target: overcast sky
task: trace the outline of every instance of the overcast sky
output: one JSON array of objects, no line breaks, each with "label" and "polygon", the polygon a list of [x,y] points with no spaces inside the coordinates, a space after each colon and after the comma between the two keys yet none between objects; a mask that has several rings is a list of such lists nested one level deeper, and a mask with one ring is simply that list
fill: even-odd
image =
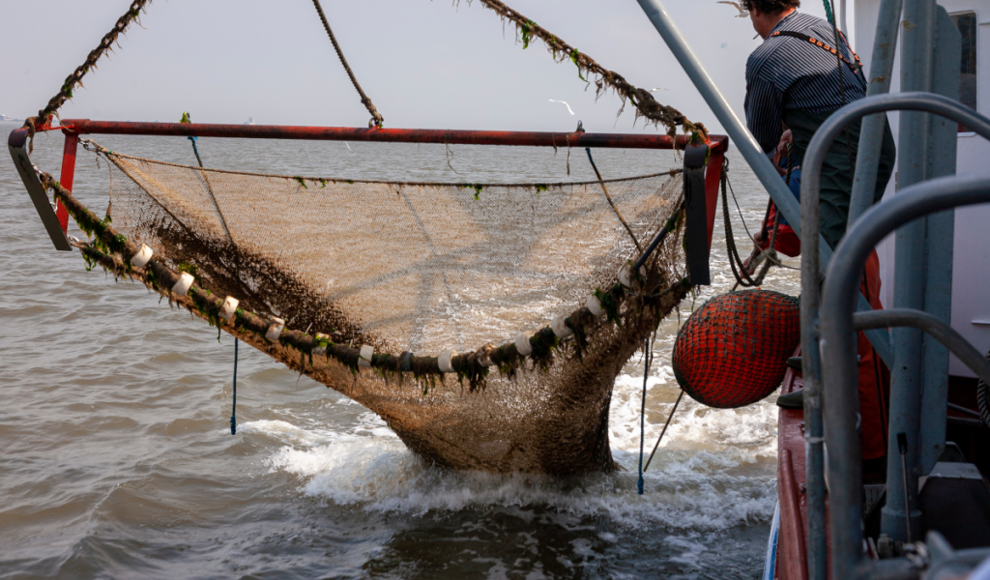
[{"label": "overcast sky", "polygon": [[[252,116],[258,124],[365,126],[369,118],[335,56],[310,0],[155,0],[141,20],[144,28],[132,27],[120,48],[84,79],[85,87],[61,110],[64,118],[146,121],[178,121],[184,110],[197,122],[240,123]],[[390,127],[514,130],[572,130],[580,118],[589,131],[635,131],[631,107],[615,122],[620,100],[610,92],[597,101],[570,62],[555,64],[539,40],[524,51],[513,30],[478,2],[454,4],[449,0],[322,0],[323,7],[356,75]],[[4,45],[0,62],[0,113],[21,119],[40,109],[127,7],[127,0],[0,0]],[[659,100],[718,131],[719,124],[681,70],[635,0],[507,0],[508,4],[639,87],[668,89],[653,93]],[[665,0],[665,5],[738,113],[743,110],[745,58],[759,43],[748,19],[737,18],[735,9],[712,0]],[[802,10],[822,17],[822,2],[807,0]],[[569,101],[575,115],[548,99]]]}]

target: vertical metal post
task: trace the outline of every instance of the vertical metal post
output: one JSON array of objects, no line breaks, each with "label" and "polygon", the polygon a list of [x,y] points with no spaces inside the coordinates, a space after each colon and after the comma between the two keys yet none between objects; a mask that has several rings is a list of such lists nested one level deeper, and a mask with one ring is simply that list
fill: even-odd
[{"label": "vertical metal post", "polygon": [[[908,433],[907,472],[907,498],[902,487],[893,483],[904,480],[900,461],[887,461],[887,500],[882,512],[881,531],[898,541],[907,541],[909,525],[915,538],[921,535],[921,514],[917,509],[920,414],[923,351],[921,330],[898,327],[892,331],[895,363],[892,367],[892,382],[888,433]],[[901,92],[930,90],[932,76],[932,56],[936,16],[934,0],[905,0],[901,70]],[[898,308],[924,309],[927,248],[926,243],[927,221],[919,219],[898,229],[895,236],[895,273],[894,306]],[[898,187],[902,189],[923,181],[926,176],[930,114],[903,111],[900,116]],[[891,459],[899,455],[896,438],[888,437],[887,457]],[[906,502],[913,507],[910,514],[905,513]]]},{"label": "vertical metal post", "polygon": [[[819,205],[817,196],[806,195],[802,190],[801,216],[804,228],[808,234],[802,242],[801,283],[801,332],[805,431],[807,504],[808,516],[807,554],[808,580],[827,580],[828,552],[827,547],[824,460],[823,398],[821,386],[821,354],[818,347],[819,342],[820,274],[817,260],[819,243]],[[820,171],[820,167],[811,167],[811,172]]]},{"label": "vertical metal post", "polygon": [[[64,145],[63,154],[62,165],[59,183],[68,190],[72,192],[74,177],[78,140],[78,136],[74,133],[66,131],[65,136],[66,140]],[[64,233],[67,233],[68,223],[68,211],[60,201],[56,200],[56,215]]]},{"label": "vertical metal post", "polygon": [[[863,119],[857,153],[856,168],[851,197],[847,230],[873,203],[886,114],[870,115]],[[903,0],[881,0],[876,33],[869,72],[869,82],[867,96],[889,93]]]},{"label": "vertical metal post", "polygon": [[[923,339],[923,388],[921,402],[921,426],[919,450],[920,473],[926,474],[932,469],[945,448],[949,353],[945,347],[931,336],[926,334]],[[927,276],[925,294],[925,311],[947,323],[951,321],[954,227],[955,209],[927,216]],[[938,5],[932,91],[958,101],[961,53],[961,35],[944,8]],[[943,117],[931,116],[926,177],[931,178],[954,175],[956,170],[957,130],[958,124]]]}]

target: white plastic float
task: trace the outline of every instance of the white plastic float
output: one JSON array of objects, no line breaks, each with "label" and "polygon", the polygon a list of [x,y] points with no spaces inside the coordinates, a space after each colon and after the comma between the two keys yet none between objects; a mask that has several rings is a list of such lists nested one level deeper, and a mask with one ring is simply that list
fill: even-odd
[{"label": "white plastic float", "polygon": [[282,318],[272,317],[270,325],[266,334],[267,339],[273,342],[277,342],[284,327],[285,322]]},{"label": "white plastic float", "polygon": [[186,272],[182,272],[178,281],[173,286],[171,292],[178,296],[185,296],[195,280],[193,276]]}]

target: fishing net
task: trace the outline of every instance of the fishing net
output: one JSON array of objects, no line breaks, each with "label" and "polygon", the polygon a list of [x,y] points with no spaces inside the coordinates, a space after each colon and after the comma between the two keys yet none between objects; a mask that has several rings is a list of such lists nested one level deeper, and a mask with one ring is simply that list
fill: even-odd
[{"label": "fishing net", "polygon": [[[104,247],[86,246],[87,258],[146,283],[234,335],[377,412],[409,447],[431,461],[453,468],[564,474],[613,469],[606,424],[614,377],[656,326],[690,289],[682,276],[681,210],[684,184],[676,171],[606,182],[523,184],[454,184],[348,180],[247,173],[190,167],[124,155],[96,148],[110,163],[111,221],[93,222],[64,189],[60,192],[78,221],[109,242]],[[663,228],[671,232],[628,288],[616,283],[617,275]],[[170,273],[191,273],[196,285],[187,298],[172,295]],[[143,243],[154,251],[154,261],[144,269],[130,267],[127,254]],[[239,300],[237,314],[227,323],[217,309],[227,295]],[[113,257],[114,238],[128,243]]]}]

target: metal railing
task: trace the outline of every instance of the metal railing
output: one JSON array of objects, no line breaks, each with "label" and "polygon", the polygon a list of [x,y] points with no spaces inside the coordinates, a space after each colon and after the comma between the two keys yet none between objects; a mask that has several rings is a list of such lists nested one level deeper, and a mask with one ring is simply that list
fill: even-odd
[{"label": "metal railing", "polygon": [[859,327],[873,326],[882,322],[915,327],[929,332],[979,376],[990,376],[990,369],[974,347],[961,348],[958,341],[963,339],[941,322],[920,311],[899,309],[886,318],[882,312],[876,319],[861,319],[857,325],[853,312],[863,267],[874,247],[889,233],[911,221],[932,213],[967,205],[990,203],[990,177],[941,177],[906,188],[891,200],[874,207],[847,233],[828,268],[822,302],[820,347],[822,355],[823,381],[827,395],[825,410],[825,439],[829,448],[831,569],[834,578],[865,577],[877,572],[876,564],[865,560],[862,554],[862,474],[860,442],[856,426],[859,405],[855,331]]},{"label": "metal railing", "polygon": [[[809,144],[804,160],[801,188],[801,219],[804,232],[801,266],[801,328],[804,375],[804,416],[807,445],[808,529],[808,550],[821,549],[825,554],[825,499],[824,446],[826,429],[823,421],[822,362],[819,358],[819,349],[806,347],[818,343],[817,328],[819,320],[819,281],[818,242],[821,171],[829,148],[845,127],[867,115],[895,110],[923,111],[940,115],[967,126],[990,140],[990,120],[952,99],[928,93],[900,93],[892,95],[877,95],[856,101],[838,110],[822,124]],[[855,513],[855,521],[850,520],[851,514],[838,515],[846,508],[835,509],[840,505],[846,505],[838,498],[844,493],[852,494],[844,501],[854,501],[858,507],[861,495],[859,452],[859,441],[855,434],[855,409],[859,409],[856,397],[851,422],[854,432],[851,440],[858,458],[852,462],[845,446],[835,447],[830,443],[829,471],[834,479],[831,491],[831,504],[833,576],[837,578],[851,577],[836,573],[836,556],[843,552],[836,546],[849,546],[855,542],[857,551],[862,538],[860,530],[860,512]],[[885,202],[871,210],[852,226],[836,252],[846,245],[853,231],[866,227],[862,222],[875,221],[874,212],[892,202]],[[854,487],[843,474],[854,465],[857,475]],[[864,263],[859,263],[856,269],[847,273],[853,276],[858,287]],[[812,579],[824,578],[824,567],[810,570]],[[835,271],[835,255],[827,268],[829,273]],[[837,538],[836,534],[855,536],[855,540]],[[913,188],[908,188],[894,197],[895,201]],[[834,413],[834,403],[829,398],[829,405]],[[858,302],[858,291],[852,298]],[[822,311],[821,321],[828,316]],[[854,333],[849,339],[855,344]]]},{"label": "metal railing", "polygon": [[[928,181],[902,190],[892,199],[872,208],[849,230],[829,263],[819,317],[819,254],[806,244],[802,261],[802,331],[804,364],[806,437],[808,452],[809,550],[820,542],[824,546],[824,442],[829,445],[831,558],[833,578],[851,578],[867,564],[860,561],[862,536],[861,523],[861,451],[855,425],[858,402],[854,308],[860,298],[858,289],[865,261],[877,243],[894,229],[921,216],[962,205],[990,202],[990,177],[951,177]],[[990,140],[990,120],[953,100],[926,92],[871,96],[841,108],[823,124],[813,138],[804,159],[801,199],[802,226],[807,244],[818,245],[820,176],[826,152],[846,125],[866,115],[894,110],[922,111],[939,115],[965,125]],[[908,325],[930,332],[965,363],[973,352],[964,352],[943,326],[933,325],[930,316],[899,310],[890,315],[874,313],[859,318],[862,328],[877,327],[881,321]],[[815,328],[821,320],[820,351],[812,346],[819,343]],[[823,397],[828,392],[827,414],[822,417]],[[812,570],[812,578],[822,578]]]}]

